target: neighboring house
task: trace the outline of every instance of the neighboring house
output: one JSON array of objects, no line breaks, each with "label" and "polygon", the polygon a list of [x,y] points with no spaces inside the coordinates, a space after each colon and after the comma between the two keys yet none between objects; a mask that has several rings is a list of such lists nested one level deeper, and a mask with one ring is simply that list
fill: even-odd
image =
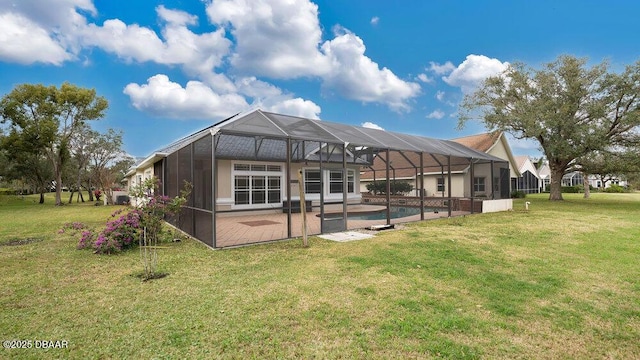
[{"label": "neighboring house", "polygon": [[[151,176],[157,177],[161,185],[159,192],[170,197],[178,196],[185,180],[193,185],[191,196],[180,215],[171,219],[173,224],[213,248],[300,236],[300,228],[293,213],[300,210],[301,191],[317,215],[331,213],[332,216],[312,216],[311,223],[320,224],[311,233],[321,233],[346,230],[362,224],[345,216],[348,208],[361,205],[361,170],[363,166],[371,167],[376,160],[391,153],[405,159],[414,159],[414,170],[420,159],[433,162],[438,169],[430,168],[425,180],[434,180],[434,185],[443,174],[452,179],[455,172],[466,172],[469,179],[458,196],[471,195],[498,198],[508,197],[509,177],[509,161],[455,142],[290,116],[256,110],[243,114],[238,114],[186,137],[152,154],[139,163],[127,173],[129,187],[134,186]],[[512,203],[491,203],[493,212]],[[390,224],[390,202],[385,202],[386,222]],[[441,203],[448,203],[450,217],[453,203],[444,198]],[[445,198],[453,199],[454,194],[446,193]],[[424,216],[424,208],[420,208],[420,217]]]},{"label": "neighboring house", "polygon": [[627,186],[627,181],[620,177],[613,175],[602,176],[598,175],[588,175],[588,179],[590,186],[596,189],[608,188],[613,184],[621,186]]},{"label": "neighboring house", "polygon": [[537,193],[541,192],[542,184],[542,180],[534,164],[528,156],[515,156],[520,176],[516,178],[512,178],[512,185],[511,183],[512,190],[521,191],[526,194]]},{"label": "neighboring house", "polygon": [[538,170],[538,175],[541,181],[541,191],[544,192],[549,191],[550,187],[550,168],[547,162],[544,162]]},{"label": "neighboring house", "polygon": [[[590,186],[595,189],[607,188],[614,184],[622,186],[626,186],[628,183],[621,178],[616,176],[608,176],[603,179],[600,175],[594,174],[588,176],[588,181]],[[564,175],[561,181],[561,185],[569,187],[570,186],[583,185],[584,183],[583,173],[579,171],[571,171]],[[537,171],[541,181],[541,191],[549,191],[550,177],[550,169],[548,164],[546,161]]]},{"label": "neighboring house", "polygon": [[[590,186],[595,189],[605,189],[609,187],[613,184],[621,186],[626,186],[627,182],[618,177],[614,176],[609,176],[605,177],[606,181],[599,175],[595,174],[587,175],[587,180]],[[579,171],[573,171],[564,175],[562,179],[562,186],[570,186],[583,185],[584,183],[583,173]]]},{"label": "neighboring house", "polygon": [[[502,160],[502,162],[487,163],[474,165],[472,170],[471,161],[459,161],[451,166],[451,197],[471,197],[472,193],[474,197],[482,197],[494,199],[505,199],[510,197],[510,186],[511,180],[519,176],[517,164],[504,134],[500,132],[492,132],[454,139],[451,141]],[[390,166],[391,170],[390,178],[396,181],[406,181],[412,184],[415,189],[419,188],[421,174],[423,174],[425,195],[431,197],[447,197],[449,180],[445,162],[439,162],[429,157],[423,158],[423,172],[419,171],[419,166],[415,167],[410,164],[419,164],[418,154],[404,154],[392,152],[389,157],[391,162]],[[363,168],[361,175],[361,192],[367,192],[366,185],[376,180],[385,180],[384,171],[386,164],[384,157],[375,157],[372,167]],[[417,191],[408,195],[417,195]],[[473,180],[471,174],[473,170]]]}]

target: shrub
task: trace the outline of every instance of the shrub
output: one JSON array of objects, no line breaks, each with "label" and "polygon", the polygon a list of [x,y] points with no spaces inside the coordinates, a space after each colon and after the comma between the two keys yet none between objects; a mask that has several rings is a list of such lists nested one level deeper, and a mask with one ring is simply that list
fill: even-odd
[{"label": "shrub", "polygon": [[100,254],[108,254],[120,252],[136,245],[138,237],[140,233],[140,211],[134,210],[121,214],[125,211],[121,209],[111,214],[112,219],[107,222],[105,228],[98,233],[93,229],[89,228],[84,224],[79,222],[67,223],[57,232],[60,234],[66,234],[73,237],[81,235],[77,245],[77,249],[85,249],[89,248]]},{"label": "shrub", "polygon": [[582,185],[575,185],[573,186],[562,186],[561,188],[561,192],[564,193],[582,193],[584,190],[584,186]]},{"label": "shrub", "polygon": [[[108,221],[104,229],[98,235],[93,244],[93,249],[98,253],[105,254],[119,252],[135,246],[139,235],[140,225],[140,214],[138,210],[132,210],[114,220]],[[122,213],[124,210],[119,210],[110,215],[114,218]]]},{"label": "shrub", "polygon": [[615,184],[611,184],[610,186],[604,189],[605,192],[610,193],[621,193],[625,192],[625,188],[619,185]]},{"label": "shrub", "polygon": [[526,193],[523,191],[515,190],[511,192],[511,198],[524,198],[526,197]]},{"label": "shrub", "polygon": [[[413,185],[408,182],[404,181],[391,181],[390,188],[391,194],[394,195],[411,192],[413,189]],[[366,185],[367,190],[375,194],[386,194],[387,188],[387,180],[381,180],[370,183]]]}]

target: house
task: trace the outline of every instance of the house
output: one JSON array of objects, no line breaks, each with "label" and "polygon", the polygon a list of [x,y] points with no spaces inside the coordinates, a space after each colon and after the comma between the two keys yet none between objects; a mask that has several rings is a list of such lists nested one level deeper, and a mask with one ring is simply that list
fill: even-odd
[{"label": "house", "polygon": [[548,164],[549,163],[545,161],[538,169],[538,175],[541,181],[541,190],[542,192],[546,192],[550,190],[550,168]]},{"label": "house", "polygon": [[512,178],[512,190],[522,191],[526,194],[536,193],[540,193],[542,190],[543,183],[536,167],[529,157],[530,156],[514,156],[520,173],[520,176],[516,178]]},{"label": "house", "polygon": [[[492,199],[510,199],[510,182],[520,176],[517,165],[505,136],[502,132],[492,132],[454,139],[451,141],[474,150],[478,153],[487,154],[501,160],[498,162],[475,165],[472,170],[473,161],[464,161],[452,164],[450,184],[452,197],[478,197]],[[405,181],[410,183],[415,189],[419,188],[420,179],[422,174],[426,196],[435,197],[446,197],[448,193],[449,181],[446,170],[446,164],[430,157],[425,158],[421,172],[419,166],[410,166],[418,163],[417,155],[396,153],[390,153],[391,178],[395,181]],[[374,164],[361,172],[361,192],[367,192],[367,185],[375,181],[385,179],[381,172],[386,166],[384,157],[374,158]]]},{"label": "house", "polygon": [[[595,189],[600,189],[607,188],[614,184],[622,186],[626,186],[626,181],[618,176],[610,175],[602,176],[598,174],[589,174],[587,179],[590,186]],[[567,186],[565,187],[584,185],[584,180],[583,173],[576,170],[565,173],[561,181],[562,186]],[[550,169],[548,163],[545,161],[538,171],[541,182],[541,191],[549,191],[550,177]]]},{"label": "house", "polygon": [[[161,193],[170,197],[177,196],[185,180],[193,185],[191,196],[179,216],[169,219],[171,223],[213,248],[217,248],[290,238],[302,235],[302,212],[310,211],[304,226],[308,234],[316,234],[346,230],[376,224],[418,220],[436,216],[451,216],[474,211],[474,196],[482,194],[487,198],[502,196],[501,186],[508,186],[509,165],[506,160],[470,148],[456,142],[429,138],[254,110],[243,114],[238,114],[199,131],[151,154],[128,172],[129,185],[134,186],[152,175],[159,179]],[[411,216],[400,211],[397,219],[391,208],[393,201],[389,193],[369,203],[364,199],[359,186],[362,166],[371,167],[376,159],[388,158],[392,154],[408,159],[414,166],[428,160],[437,164],[438,173],[453,181],[453,172],[463,168],[485,181],[477,181],[459,195],[470,194],[470,199],[458,199],[450,191],[443,193],[439,200],[440,212],[425,213],[425,191],[412,199],[414,212]],[[353,212],[376,212],[377,218],[351,218]],[[390,174],[388,167],[383,172],[387,178]],[[459,204],[469,204],[466,210]],[[300,203],[303,194],[306,203]]]}]

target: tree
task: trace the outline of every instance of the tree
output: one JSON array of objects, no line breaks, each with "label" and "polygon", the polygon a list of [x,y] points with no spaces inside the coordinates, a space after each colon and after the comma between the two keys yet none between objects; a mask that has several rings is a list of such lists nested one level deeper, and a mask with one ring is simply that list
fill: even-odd
[{"label": "tree", "polygon": [[47,137],[40,133],[32,131],[27,131],[20,133],[16,129],[12,128],[7,136],[0,138],[0,148],[3,154],[4,162],[1,175],[10,180],[20,180],[28,185],[32,191],[40,194],[40,198],[39,203],[44,203],[44,192],[48,190],[50,186],[53,173],[50,163],[46,157],[44,151],[44,144],[48,141]]},{"label": "tree", "polygon": [[[604,188],[608,182],[622,177],[626,174],[637,172],[640,168],[640,159],[637,149],[614,149],[595,152],[591,153],[576,160],[577,165],[576,169],[583,172],[586,180],[588,175],[598,175],[602,188]],[[589,198],[588,186],[588,182],[585,182],[585,198]]]},{"label": "tree", "polygon": [[36,139],[50,162],[53,169],[56,192],[55,203],[62,206],[61,193],[63,168],[70,155],[69,151],[70,141],[76,130],[88,121],[102,118],[108,106],[106,99],[96,96],[95,90],[81,88],[65,82],[61,87],[27,84],[19,85],[0,100],[0,114],[3,122],[10,122],[11,129],[19,136]]},{"label": "tree", "polygon": [[572,56],[560,56],[556,61],[546,64],[538,71],[520,63],[513,64],[500,75],[487,78],[474,93],[466,95],[461,105],[460,128],[479,111],[484,124],[490,129],[506,131],[519,139],[536,139],[549,162],[551,176],[549,200],[562,200],[561,179],[565,172],[579,157],[620,144],[638,143],[638,128],[640,121],[640,61],[627,67],[623,73],[609,73],[607,64],[603,63],[590,67],[586,67],[586,59],[579,59]]},{"label": "tree", "polygon": [[133,163],[133,159],[125,155],[122,149],[122,132],[109,129],[105,134],[101,134],[95,131],[89,131],[90,138],[86,150],[89,155],[89,160],[93,179],[98,186],[103,192],[108,204],[112,204],[112,186],[120,182],[123,178],[124,174]]}]

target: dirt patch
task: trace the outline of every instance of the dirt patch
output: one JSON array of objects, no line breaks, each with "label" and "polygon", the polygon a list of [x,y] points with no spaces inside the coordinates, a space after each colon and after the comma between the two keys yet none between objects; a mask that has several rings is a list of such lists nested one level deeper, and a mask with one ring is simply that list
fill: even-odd
[{"label": "dirt patch", "polygon": [[26,238],[22,239],[12,239],[5,242],[0,243],[0,246],[16,246],[29,244],[43,241],[43,239],[39,238]]}]

